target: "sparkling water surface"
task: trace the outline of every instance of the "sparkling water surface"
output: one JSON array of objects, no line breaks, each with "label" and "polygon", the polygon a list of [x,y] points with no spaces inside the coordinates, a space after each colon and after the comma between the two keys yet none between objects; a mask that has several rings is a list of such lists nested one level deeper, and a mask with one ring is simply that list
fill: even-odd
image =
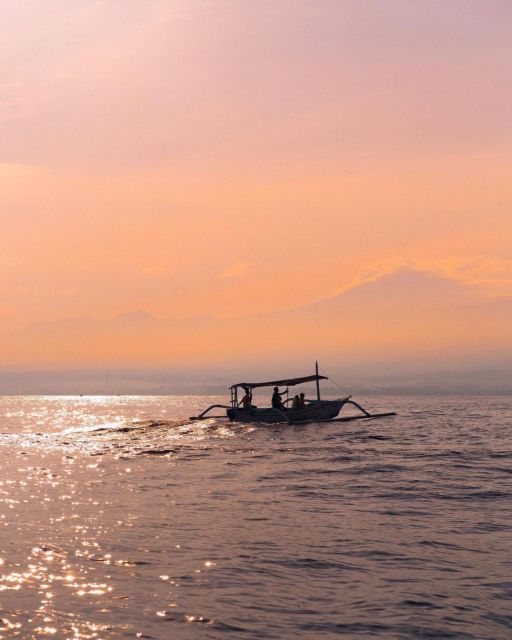
[{"label": "sparkling water surface", "polygon": [[372,411],[398,410],[399,416],[373,421],[258,427],[211,419],[191,423],[188,418],[220,397],[109,397],[0,397],[0,638],[59,638],[253,639],[324,638],[455,638],[508,639],[512,637],[512,402],[507,398],[357,398]]}]

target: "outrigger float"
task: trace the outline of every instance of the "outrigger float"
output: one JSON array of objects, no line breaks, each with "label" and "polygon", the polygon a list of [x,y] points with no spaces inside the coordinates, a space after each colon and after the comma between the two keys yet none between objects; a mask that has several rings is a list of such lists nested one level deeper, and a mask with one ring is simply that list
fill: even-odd
[{"label": "outrigger float", "polygon": [[[397,415],[393,412],[371,414],[359,404],[353,400],[351,395],[335,400],[322,400],[320,393],[320,380],[327,380],[328,376],[318,375],[318,363],[316,363],[315,374],[302,377],[261,382],[242,382],[234,384],[229,388],[231,393],[231,405],[214,404],[210,406],[197,416],[190,417],[191,420],[200,420],[209,417],[226,417],[207,415],[212,410],[218,408],[226,409],[226,416],[231,421],[250,423],[277,423],[300,424],[312,422],[345,422],[360,419],[372,419]],[[248,408],[239,407],[238,393],[239,389],[252,396],[253,389],[264,387],[289,387],[309,382],[316,382],[316,400],[309,400],[303,407],[296,409],[259,408],[252,405]],[[344,405],[351,405],[360,411],[362,415],[349,416],[337,418]],[[285,404],[290,401],[286,400]]]}]

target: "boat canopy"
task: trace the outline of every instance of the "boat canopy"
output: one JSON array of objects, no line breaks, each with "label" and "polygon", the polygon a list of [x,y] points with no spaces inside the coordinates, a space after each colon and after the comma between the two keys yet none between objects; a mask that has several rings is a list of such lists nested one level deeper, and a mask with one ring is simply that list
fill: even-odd
[{"label": "boat canopy", "polygon": [[294,386],[302,383],[315,381],[319,380],[328,379],[326,376],[318,375],[310,375],[303,377],[262,382],[245,382],[234,384],[229,388],[233,390],[239,387],[243,388],[247,387],[252,389],[260,387],[281,386]]}]

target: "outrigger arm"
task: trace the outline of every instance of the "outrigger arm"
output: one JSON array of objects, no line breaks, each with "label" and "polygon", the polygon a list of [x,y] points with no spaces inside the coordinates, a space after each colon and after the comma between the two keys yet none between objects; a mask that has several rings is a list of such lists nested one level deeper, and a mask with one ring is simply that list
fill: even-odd
[{"label": "outrigger arm", "polygon": [[356,407],[357,408],[368,417],[372,417],[372,414],[371,414],[367,411],[360,405],[356,402],[352,400],[350,400],[351,396],[349,396],[345,402],[345,404],[350,404]]},{"label": "outrigger arm", "polygon": [[[215,408],[221,408],[228,409],[232,407],[230,405],[214,404],[205,409],[200,415],[196,416],[192,416],[188,419],[193,420],[199,420],[204,418],[209,411]],[[212,417],[217,417],[215,416],[209,416]],[[221,416],[219,417],[223,417],[225,416]]]}]

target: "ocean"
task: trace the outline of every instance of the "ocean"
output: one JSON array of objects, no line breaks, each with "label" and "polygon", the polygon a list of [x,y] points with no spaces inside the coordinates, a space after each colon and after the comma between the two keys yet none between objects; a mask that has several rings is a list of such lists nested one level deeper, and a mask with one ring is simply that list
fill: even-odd
[{"label": "ocean", "polygon": [[404,638],[511,639],[512,629],[512,400],[505,397],[357,397],[372,412],[395,410],[398,416],[374,421],[257,427],[214,419],[192,422],[187,418],[221,398],[201,396],[61,397],[0,396],[0,638],[112,639],[117,638],[189,639]]}]

